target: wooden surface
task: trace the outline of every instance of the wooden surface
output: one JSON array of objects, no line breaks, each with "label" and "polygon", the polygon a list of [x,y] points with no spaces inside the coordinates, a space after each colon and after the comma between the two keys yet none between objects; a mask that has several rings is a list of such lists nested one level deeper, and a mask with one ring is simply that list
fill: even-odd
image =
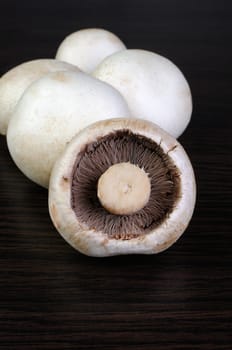
[{"label": "wooden surface", "polygon": [[231,281],[232,213],[232,144],[231,140],[232,126],[231,88],[232,84],[232,6],[230,1],[169,1],[165,0],[71,1],[26,1],[0,0],[0,75],[19,63],[32,59],[54,56],[59,43],[67,34],[84,27],[103,27],[118,34],[129,48],[142,48],[158,52],[174,61],[183,71],[191,86],[194,103],[194,110],[191,124],[180,139],[191,159],[195,170],[198,187],[198,198],[195,212],[189,227],[180,240],[166,252],[156,256],[129,256],[100,259],[86,257],[73,250],[60,236],[53,227],[47,211],[47,191],[32,183],[23,176],[13,163],[8,153],[5,138],[0,136],[0,350],[63,349],[131,349],[136,350],[159,349],[185,350],[196,349],[232,349],[232,285]]}]

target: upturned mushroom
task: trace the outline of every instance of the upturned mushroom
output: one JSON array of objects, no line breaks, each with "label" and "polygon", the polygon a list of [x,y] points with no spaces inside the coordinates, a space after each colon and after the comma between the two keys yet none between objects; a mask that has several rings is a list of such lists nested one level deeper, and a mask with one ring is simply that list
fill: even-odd
[{"label": "upturned mushroom", "polygon": [[123,42],[114,34],[106,30],[98,28],[88,28],[80,30],[69,35],[63,40],[59,47],[57,51],[56,58],[60,60],[65,61],[78,66],[82,70],[90,74],[104,58],[118,51],[124,50],[126,48]]},{"label": "upturned mushroom", "polygon": [[182,72],[169,60],[155,53],[143,50],[129,49],[113,54],[102,61],[93,73],[95,77],[114,86],[124,97],[128,104],[132,117],[149,120],[157,124],[176,138],[180,136],[187,126],[190,120],[192,111],[192,100],[189,86]]},{"label": "upturned mushroom", "polygon": [[50,72],[69,70],[74,71],[80,71],[77,67],[70,64],[53,59],[39,59],[25,62],[13,68],[3,75],[0,80],[0,134],[5,135],[8,127],[9,121],[16,105],[26,89],[28,88],[31,83],[40,78],[46,74]]},{"label": "upturned mushroom", "polygon": [[155,124],[145,120],[122,118],[98,122],[89,126],[76,135],[55,163],[50,180],[49,193],[49,209],[51,218],[55,226],[64,239],[77,250],[87,255],[98,257],[125,254],[151,254],[160,252],[171,246],[182,234],[188,225],[193,213],[196,194],[196,188],[193,170],[189,159],[179,142]]},{"label": "upturned mushroom", "polygon": [[75,134],[88,125],[100,119],[108,119],[113,117],[130,115],[127,105],[120,93],[111,86],[82,72],[77,72],[66,71],[50,73],[30,85],[21,98],[16,107],[10,121],[7,133],[7,141],[9,150],[12,157],[16,164],[27,177],[38,184],[47,188],[51,170],[55,161],[66,145],[72,138]]}]

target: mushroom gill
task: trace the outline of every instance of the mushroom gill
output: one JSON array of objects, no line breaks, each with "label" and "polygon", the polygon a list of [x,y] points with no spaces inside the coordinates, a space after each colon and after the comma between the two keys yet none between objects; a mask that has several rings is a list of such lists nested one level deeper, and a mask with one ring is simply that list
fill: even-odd
[{"label": "mushroom gill", "polygon": [[[117,130],[89,144],[85,145],[84,149],[77,155],[76,161],[73,170],[71,185],[71,206],[80,223],[84,224],[91,230],[100,231],[108,235],[109,238],[120,239],[131,239],[146,234],[163,223],[173,210],[180,195],[180,178],[178,170],[169,156],[165,154],[160,145],[144,136],[133,133],[128,130]],[[128,162],[135,165],[144,170],[150,179],[151,190],[149,199],[144,207],[133,213],[128,215],[118,215],[111,213],[102,206],[97,195],[97,191],[98,181],[101,176],[110,167],[115,164]]]}]

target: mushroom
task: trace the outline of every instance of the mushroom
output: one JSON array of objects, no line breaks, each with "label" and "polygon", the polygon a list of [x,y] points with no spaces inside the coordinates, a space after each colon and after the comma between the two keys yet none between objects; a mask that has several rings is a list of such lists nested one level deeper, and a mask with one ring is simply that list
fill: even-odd
[{"label": "mushroom", "polygon": [[59,232],[67,242],[79,251],[87,255],[98,257],[125,254],[151,254],[160,252],[168,248],[179,238],[186,228],[192,216],[195,204],[196,188],[193,170],[189,159],[182,146],[170,135],[156,125],[148,121],[137,119],[120,118],[97,122],[87,127],[76,135],[57,160],[52,171],[49,188],[49,210],[52,221]]},{"label": "mushroom", "polygon": [[185,78],[179,69],[169,60],[155,53],[143,50],[129,49],[113,54],[102,61],[93,73],[95,77],[110,84],[120,91],[126,100],[130,109],[132,117],[149,120],[157,124],[173,136],[178,138],[187,126],[190,120],[192,111],[192,102],[190,88]]},{"label": "mushroom", "polygon": [[98,28],[89,28],[80,30],[69,35],[63,40],[58,49],[56,56],[57,59],[71,63],[78,66],[84,71],[90,74],[104,58],[118,51],[124,50],[126,48],[122,41],[118,37],[112,33],[106,30]]},{"label": "mushroom", "polygon": [[39,59],[25,62],[13,68],[3,75],[0,80],[0,134],[6,134],[10,118],[17,103],[24,92],[30,84],[41,77],[50,72],[67,70],[78,71],[77,67],[70,64],[53,59]]},{"label": "mushroom", "polygon": [[120,116],[127,117],[129,113],[127,105],[120,93],[111,86],[82,72],[77,72],[65,71],[51,73],[43,77],[30,85],[18,103],[15,109],[9,124],[7,135],[7,141],[10,153],[16,164],[26,176],[38,184],[47,188],[51,170],[56,159],[73,136],[83,128],[95,121]]}]

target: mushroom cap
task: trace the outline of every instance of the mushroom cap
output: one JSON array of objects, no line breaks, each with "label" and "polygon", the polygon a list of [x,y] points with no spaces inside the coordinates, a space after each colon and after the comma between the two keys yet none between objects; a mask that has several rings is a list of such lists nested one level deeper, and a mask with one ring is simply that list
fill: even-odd
[{"label": "mushroom cap", "polygon": [[113,54],[102,61],[93,73],[95,77],[110,84],[120,91],[126,100],[130,109],[132,117],[145,119],[154,122],[175,137],[180,136],[190,121],[192,110],[192,100],[189,86],[181,71],[169,60],[155,53],[143,50],[129,49]]},{"label": "mushroom cap", "polygon": [[[136,119],[127,119],[122,118],[98,122],[89,126],[76,135],[56,162],[52,171],[49,188],[49,210],[52,221],[59,232],[67,242],[79,251],[87,255],[99,257],[106,256],[126,254],[151,254],[160,252],[166,249],[170,246],[179,238],[186,228],[192,216],[195,204],[196,190],[195,180],[193,170],[189,158],[181,145],[170,135],[156,125],[148,121]],[[88,227],[87,223],[80,222],[71,206],[71,190],[73,171],[78,155],[86,145],[93,142],[102,137],[118,130],[126,130],[144,136],[154,141],[161,146],[163,150],[172,160],[179,171],[180,181],[180,195],[176,201],[174,209],[166,219],[157,227],[144,235],[126,240],[115,239],[104,233]]]},{"label": "mushroom cap", "polygon": [[84,71],[88,73],[92,72],[103,59],[108,56],[118,51],[124,50],[126,48],[122,41],[114,34],[106,30],[98,28],[89,28],[80,30],[69,35],[63,40],[58,49],[56,56],[56,58],[73,64],[79,67]]},{"label": "mushroom cap", "polygon": [[55,161],[66,145],[76,133],[91,123],[101,119],[106,119],[121,116],[128,116],[129,113],[127,105],[120,93],[111,86],[96,79],[82,72],[77,72],[65,71],[51,73],[34,82],[25,92],[17,105],[9,124],[7,135],[7,141],[10,153],[13,159],[22,172],[33,181],[45,187],[49,186],[48,185],[51,170]]},{"label": "mushroom cap", "polygon": [[38,59],[23,63],[13,68],[3,75],[0,80],[0,133],[5,135],[7,131],[8,124],[14,109],[20,98],[31,83],[40,78],[46,74],[50,72],[69,70],[76,71],[80,70],[77,67],[70,64],[53,59]]}]

